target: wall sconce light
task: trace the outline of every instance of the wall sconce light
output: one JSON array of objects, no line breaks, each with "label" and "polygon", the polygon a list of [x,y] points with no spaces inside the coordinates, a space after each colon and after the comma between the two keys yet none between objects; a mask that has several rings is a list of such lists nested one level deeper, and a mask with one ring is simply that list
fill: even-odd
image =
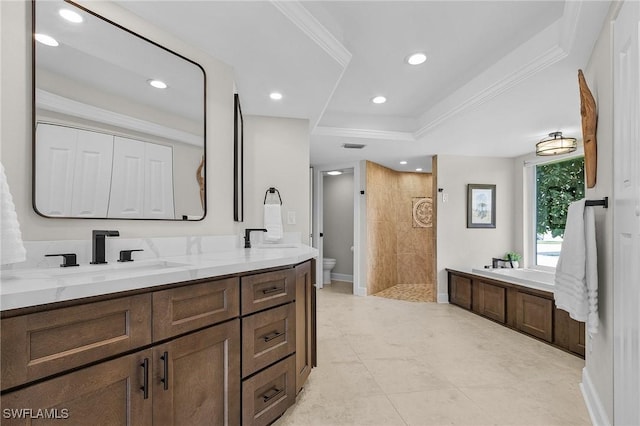
[{"label": "wall sconce light", "polygon": [[558,131],[549,134],[549,137],[542,140],[536,144],[536,155],[541,156],[550,156],[570,153],[576,151],[577,147],[577,140],[574,138],[567,138],[562,136],[562,132]]}]

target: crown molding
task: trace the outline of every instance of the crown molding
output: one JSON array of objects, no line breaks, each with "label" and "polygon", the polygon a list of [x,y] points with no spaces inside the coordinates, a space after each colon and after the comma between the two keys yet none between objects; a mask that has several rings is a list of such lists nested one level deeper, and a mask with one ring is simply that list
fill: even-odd
[{"label": "crown molding", "polygon": [[[566,1],[562,17],[537,35],[501,60],[492,67],[422,115],[422,125],[413,135],[418,139],[448,119],[472,107],[476,107],[492,99],[568,56],[574,44],[583,1]],[[529,54],[536,44],[547,44],[547,48],[524,65],[513,70],[513,71],[493,79],[493,83],[485,84],[485,88],[480,90],[473,90],[473,84],[483,79],[488,80],[487,76],[495,69],[510,69],[505,64],[511,61],[517,62],[517,57]],[[544,35],[555,32],[555,37],[547,40]],[[465,97],[461,95],[465,92],[475,92],[475,94]],[[459,100],[453,101],[457,93]]]},{"label": "crown molding", "polygon": [[279,11],[343,67],[346,67],[350,62],[352,55],[337,38],[320,23],[302,4],[297,1],[289,1],[271,0],[271,4],[275,6]]},{"label": "crown molding", "polygon": [[36,107],[88,120],[94,121],[161,137],[174,140],[199,147],[203,147],[203,137],[197,135],[143,120],[135,118],[87,104],[77,101],[40,89],[36,89]]},{"label": "crown molding", "polygon": [[[482,90],[460,102],[450,106],[442,113],[431,118],[414,133],[414,137],[418,139],[443,122],[469,108],[481,105],[487,102],[552,65],[568,56],[566,52],[558,46],[555,46],[533,59],[522,67],[511,73]],[[465,90],[464,86],[460,91]]]},{"label": "crown molding", "polygon": [[319,136],[342,137],[367,139],[390,140],[415,142],[414,134],[406,132],[365,129],[343,128],[317,126],[312,133],[312,135]]}]

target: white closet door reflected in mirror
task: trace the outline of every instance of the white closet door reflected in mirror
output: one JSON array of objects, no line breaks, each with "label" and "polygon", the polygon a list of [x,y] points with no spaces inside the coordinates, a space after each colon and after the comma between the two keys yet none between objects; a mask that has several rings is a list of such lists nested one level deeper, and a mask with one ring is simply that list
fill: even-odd
[{"label": "white closet door reflected in mirror", "polygon": [[36,175],[36,204],[43,215],[54,217],[175,219],[173,180],[173,147],[108,134],[46,123],[39,123],[36,129],[38,140],[36,160],[41,167]]}]

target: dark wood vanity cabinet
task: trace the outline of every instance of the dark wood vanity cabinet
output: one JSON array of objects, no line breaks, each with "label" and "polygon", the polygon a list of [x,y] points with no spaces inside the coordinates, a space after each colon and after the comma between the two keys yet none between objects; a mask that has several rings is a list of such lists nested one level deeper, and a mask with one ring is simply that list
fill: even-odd
[{"label": "dark wood vanity cabinet", "polygon": [[283,414],[285,410],[295,402],[295,396],[302,388],[311,370],[315,345],[315,337],[312,325],[315,319],[315,308],[313,304],[314,291],[312,269],[313,261],[308,261],[287,270],[269,272],[241,277],[242,341],[242,377],[243,425],[268,425]]},{"label": "dark wood vanity cabinet", "polygon": [[584,323],[571,319],[567,313],[555,307],[552,293],[495,280],[474,274],[452,270],[448,270],[449,292],[449,302],[453,304],[500,323],[506,326],[542,340],[551,344],[583,357],[585,353],[585,332]]},{"label": "dark wood vanity cabinet", "polygon": [[[61,307],[51,305],[3,316],[1,323],[2,343],[1,400],[3,409],[14,410],[15,415],[2,418],[2,425],[32,425],[31,416],[46,413],[69,425],[233,425],[270,424],[295,402],[296,395],[309,374],[315,348],[315,314],[313,276],[314,261],[310,260],[301,264],[261,273],[169,285],[162,289],[111,298],[103,296],[92,302],[81,301],[67,302]],[[248,306],[259,306],[241,316],[241,299]]]}]

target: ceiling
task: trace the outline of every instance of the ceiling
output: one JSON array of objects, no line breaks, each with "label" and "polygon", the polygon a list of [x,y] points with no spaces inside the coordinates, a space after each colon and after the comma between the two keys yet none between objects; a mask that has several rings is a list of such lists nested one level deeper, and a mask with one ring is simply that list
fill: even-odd
[{"label": "ceiling", "polygon": [[[117,4],[232,66],[244,114],[310,119],[312,166],[341,166],[364,158],[397,170],[431,169],[431,157],[438,154],[511,157],[532,153],[535,143],[554,130],[581,139],[577,69],[585,67],[608,10],[610,1],[168,1],[124,1]],[[428,61],[413,67],[404,60],[414,52],[425,52]],[[347,150],[341,146],[346,143],[366,144],[362,150]],[[376,95],[385,95],[387,103],[376,105],[370,101]],[[271,91],[281,92],[284,98],[275,102],[268,97]]]}]

